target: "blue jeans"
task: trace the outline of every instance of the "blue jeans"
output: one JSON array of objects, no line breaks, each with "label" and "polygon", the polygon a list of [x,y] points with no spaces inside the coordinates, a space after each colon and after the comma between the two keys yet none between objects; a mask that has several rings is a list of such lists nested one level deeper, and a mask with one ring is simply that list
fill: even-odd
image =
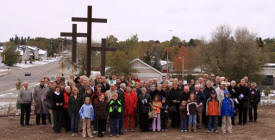
[{"label": "blue jeans", "polygon": [[111,116],[109,120],[110,126],[110,133],[111,135],[115,135],[119,134],[119,125],[120,119],[118,118],[111,118]]},{"label": "blue jeans", "polygon": [[79,119],[80,117],[78,112],[74,113],[72,113],[71,116],[71,132],[73,133],[77,133],[78,131],[78,127]]},{"label": "blue jeans", "polygon": [[197,114],[190,114],[189,117],[189,126],[196,126],[197,122]]},{"label": "blue jeans", "polygon": [[214,131],[218,130],[217,129],[218,121],[218,116],[209,116],[208,126],[208,130],[211,131],[212,129],[212,125],[214,125]]},{"label": "blue jeans", "polygon": [[121,132],[122,126],[123,128],[124,116],[124,112],[123,114],[124,110],[122,107],[122,111],[120,112],[122,112],[120,117],[119,120],[119,132]]},{"label": "blue jeans", "polygon": [[187,130],[187,118],[181,118],[180,130]]}]

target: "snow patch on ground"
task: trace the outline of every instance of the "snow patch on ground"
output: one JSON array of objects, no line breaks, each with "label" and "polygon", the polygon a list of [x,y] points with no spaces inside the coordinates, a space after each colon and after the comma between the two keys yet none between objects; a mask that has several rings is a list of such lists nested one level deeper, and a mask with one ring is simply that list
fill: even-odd
[{"label": "snow patch on ground", "polygon": [[27,63],[29,64],[22,63],[18,63],[15,65],[16,67],[25,68],[33,67],[47,64],[53,62],[59,61],[61,57],[55,57],[57,58],[53,58],[46,60],[47,59],[40,61],[36,61],[31,64]]}]

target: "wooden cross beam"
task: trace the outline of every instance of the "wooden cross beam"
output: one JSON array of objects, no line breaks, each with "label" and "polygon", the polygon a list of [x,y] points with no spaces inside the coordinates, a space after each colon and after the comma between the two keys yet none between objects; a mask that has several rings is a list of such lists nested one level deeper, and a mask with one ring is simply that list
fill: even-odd
[{"label": "wooden cross beam", "polygon": [[107,23],[107,19],[92,18],[92,6],[88,6],[88,9],[87,18],[72,17],[72,21],[79,22],[86,22],[87,24],[87,66],[86,70],[88,78],[90,76],[91,66],[91,53],[92,37],[92,22],[103,23]]},{"label": "wooden cross beam", "polygon": [[103,38],[101,42],[101,47],[92,47],[92,50],[95,51],[100,51],[101,53],[101,62],[100,71],[102,76],[106,75],[105,74],[105,69],[106,55],[106,51],[114,51],[117,49],[115,48],[111,48],[106,46],[106,39]]},{"label": "wooden cross beam", "polygon": [[76,63],[76,59],[77,49],[76,50],[77,46],[77,37],[87,37],[87,34],[85,33],[77,33],[77,24],[73,24],[72,27],[72,33],[65,32],[61,32],[60,35],[60,36],[67,37],[72,37],[72,62],[75,63]]}]

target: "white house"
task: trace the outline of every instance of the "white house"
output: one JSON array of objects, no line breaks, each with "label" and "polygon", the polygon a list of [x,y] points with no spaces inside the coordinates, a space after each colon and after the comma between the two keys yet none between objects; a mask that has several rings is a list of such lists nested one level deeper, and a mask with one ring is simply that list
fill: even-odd
[{"label": "white house", "polygon": [[133,69],[134,69],[138,72],[135,74],[137,74],[139,78],[143,81],[145,81],[152,78],[157,78],[160,82],[163,75],[164,77],[164,74],[159,71],[146,63],[141,60],[137,58],[133,60],[129,63],[132,64]]},{"label": "white house", "polygon": [[274,82],[275,72],[275,63],[266,63],[262,68],[261,72],[260,73],[260,74],[265,75],[265,79],[264,80],[261,84],[262,87],[267,87],[267,86],[272,88],[275,89],[275,84],[274,86],[275,80]]}]

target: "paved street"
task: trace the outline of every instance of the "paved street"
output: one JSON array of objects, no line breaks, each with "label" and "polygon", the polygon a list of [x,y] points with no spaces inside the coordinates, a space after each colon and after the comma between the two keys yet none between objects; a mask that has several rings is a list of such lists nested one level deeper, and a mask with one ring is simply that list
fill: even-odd
[{"label": "paved street", "polygon": [[[14,68],[10,70],[9,74],[0,77],[0,94],[8,91],[15,88],[15,85],[18,79],[21,79],[22,81],[22,82],[26,80],[30,83],[38,83],[41,78],[45,76],[54,77],[57,73],[61,73],[60,72],[59,62],[53,62],[51,63],[39,66],[27,68],[21,69],[23,68]],[[26,71],[30,71],[31,72],[31,76],[24,76],[24,75]]]}]

